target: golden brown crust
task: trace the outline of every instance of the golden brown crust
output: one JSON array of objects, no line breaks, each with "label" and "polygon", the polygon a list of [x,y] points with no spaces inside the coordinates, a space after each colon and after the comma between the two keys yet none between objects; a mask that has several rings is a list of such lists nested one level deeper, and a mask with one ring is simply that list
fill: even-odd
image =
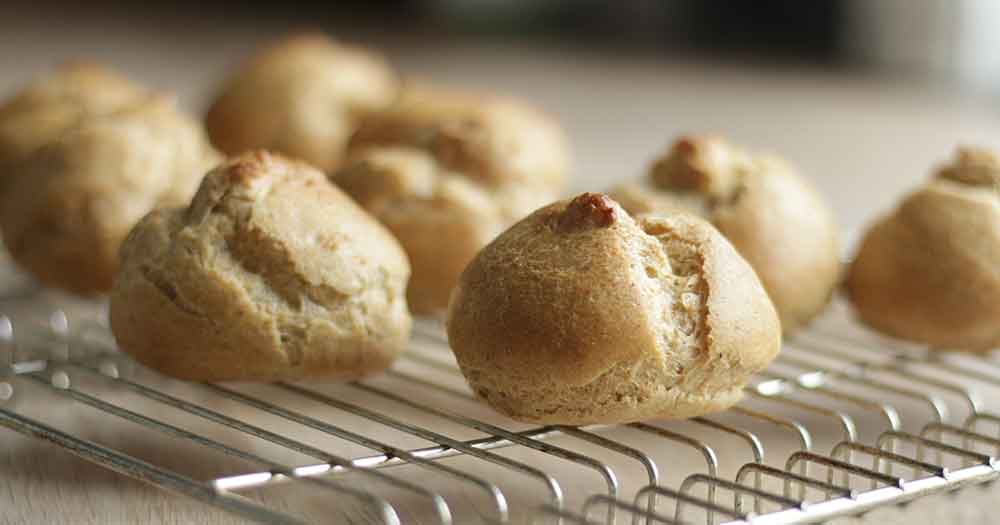
[{"label": "golden brown crust", "polygon": [[568,150],[558,125],[524,104],[500,98],[453,92],[424,86],[408,86],[400,100],[388,110],[368,117],[352,138],[349,149],[350,162],[334,176],[334,181],[385,224],[401,241],[414,267],[408,295],[413,312],[428,314],[444,312],[448,298],[463,268],[485,244],[510,224],[557,197],[567,174]]},{"label": "golden brown crust", "polygon": [[97,64],[86,62],[71,62],[57,67],[52,73],[33,82],[0,105],[0,189],[12,174],[15,165],[43,145],[51,142],[86,119],[113,113],[150,96],[149,92],[113,71]]},{"label": "golden brown crust", "polygon": [[398,79],[384,57],[372,51],[338,43],[321,33],[305,33],[288,37],[260,51],[239,68],[229,80],[207,113],[206,126],[212,141],[223,152],[234,154],[257,148],[266,148],[305,160],[329,172],[340,164],[347,141],[362,117],[391,103],[396,96]]},{"label": "golden brown crust", "polygon": [[193,194],[204,171],[218,159],[196,121],[178,112],[172,100],[152,97],[103,117],[91,117],[18,163],[4,194],[0,219],[6,245],[15,261],[32,273],[44,284],[87,295],[108,291],[118,267],[119,246],[133,225],[152,209],[183,204]]},{"label": "golden brown crust", "polygon": [[419,83],[409,83],[403,89],[398,100],[386,110],[367,117],[352,137],[349,146],[349,154],[357,154],[374,147],[385,146],[405,146],[427,151],[443,167],[490,187],[519,183],[538,187],[561,188],[565,183],[569,166],[569,150],[565,136],[557,123],[539,110],[521,101],[495,95],[467,93]]},{"label": "golden brown crust", "polygon": [[623,183],[609,193],[632,213],[686,211],[710,220],[752,266],[762,281],[780,315],[784,332],[790,333],[805,324],[827,305],[840,274],[838,230],[832,214],[818,194],[781,159],[770,155],[751,155],[718,137],[681,137],[666,155],[654,162],[646,180]]},{"label": "golden brown crust", "polygon": [[993,187],[995,189],[1000,188],[1000,161],[991,150],[964,146],[957,149],[954,161],[939,168],[936,174],[937,178],[961,183],[973,186]]},{"label": "golden brown crust", "polygon": [[409,271],[404,253],[392,236],[314,168],[259,151],[231,159],[208,174],[188,208],[152,212],[133,230],[122,249],[123,266],[111,297],[111,326],[121,348],[143,364],[174,377],[199,381],[329,379],[350,379],[383,370],[404,350],[412,323],[403,296]]},{"label": "golden brown crust", "polygon": [[544,207],[510,228],[481,251],[463,273],[449,306],[448,337],[457,359],[474,392],[500,411],[518,420],[565,424],[611,423],[650,418],[689,417],[726,408],[738,400],[749,375],[763,368],[779,351],[781,335],[776,313],[752,270],[727,241],[705,222],[685,214],[633,217],[604,195],[586,194]]},{"label": "golden brown crust", "polygon": [[925,343],[934,348],[972,350],[986,350],[1000,346],[1000,191],[996,183],[1000,174],[1000,164],[983,150],[960,149],[954,162],[940,169],[936,177],[906,198],[894,212],[876,222],[862,240],[846,282],[848,293],[861,319],[875,328],[892,335]]}]

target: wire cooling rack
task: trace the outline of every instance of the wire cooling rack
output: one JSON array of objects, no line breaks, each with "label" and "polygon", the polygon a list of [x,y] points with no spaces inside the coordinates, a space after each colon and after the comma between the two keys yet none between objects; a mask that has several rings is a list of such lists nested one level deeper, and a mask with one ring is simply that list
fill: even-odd
[{"label": "wire cooling rack", "polygon": [[[994,458],[1000,451],[1000,419],[988,406],[1000,390],[1000,360],[991,355],[940,354],[877,337],[852,323],[844,305],[838,302],[806,332],[787,341],[781,357],[746,390],[746,399],[728,412],[681,422],[653,421],[616,426],[571,427],[521,425],[499,416],[475,401],[459,375],[439,324],[418,322],[411,350],[386,374],[352,384],[200,385],[166,379],[140,367],[116,351],[102,305],[56,297],[15,282],[0,299],[0,426],[50,443],[107,468],[256,521],[271,523],[719,523],[810,523],[892,515],[916,508],[931,524],[942,511],[954,518],[955,501],[934,494],[979,494],[981,514],[971,513],[973,523],[988,515],[989,483],[999,475]],[[913,500],[937,502],[921,508]]]}]

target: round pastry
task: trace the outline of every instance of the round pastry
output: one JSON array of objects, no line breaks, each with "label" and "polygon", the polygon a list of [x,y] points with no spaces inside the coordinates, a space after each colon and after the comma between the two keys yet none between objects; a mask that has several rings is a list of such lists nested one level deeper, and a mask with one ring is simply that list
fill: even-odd
[{"label": "round pastry", "polygon": [[230,79],[208,111],[205,124],[213,144],[225,153],[234,154],[257,148],[265,148],[299,158],[328,171],[335,169],[341,161],[344,148],[359,119],[368,113],[385,107],[393,101],[397,92],[397,76],[383,57],[369,50],[340,44],[320,33],[306,33],[284,39],[252,56]]},{"label": "round pastry", "polygon": [[99,65],[81,62],[61,65],[50,75],[37,80],[9,99],[0,108],[0,190],[10,176],[15,164],[43,145],[53,141],[69,129],[90,117],[105,115],[119,110],[149,96],[147,91],[116,73]]},{"label": "round pastry", "polygon": [[414,313],[429,314],[443,312],[460,273],[479,250],[505,228],[542,205],[555,201],[564,184],[569,162],[568,146],[558,125],[521,102],[451,92],[410,85],[392,109],[367,117],[350,141],[348,164],[334,176],[334,181],[388,227],[402,243],[414,269],[407,296]]},{"label": "round pastry", "polygon": [[987,150],[961,147],[952,163],[941,167],[928,183],[905,198],[896,210],[874,223],[863,238],[846,280],[847,292],[861,319],[873,327],[891,335],[925,343],[934,348],[986,351],[1000,346],[1000,160]]},{"label": "round pastry", "polygon": [[171,100],[153,97],[113,114],[88,119],[18,163],[3,197],[0,220],[5,242],[13,259],[46,285],[85,295],[109,291],[118,266],[119,246],[133,225],[154,207],[179,205],[191,198],[202,175],[217,159],[198,123],[178,111]]},{"label": "round pastry", "polygon": [[687,214],[629,216],[618,204],[602,194],[585,193],[572,200],[550,204],[520,221],[483,249],[463,273],[449,306],[448,337],[460,367],[475,393],[502,413],[518,420],[548,424],[620,423],[650,418],[685,418],[722,410],[737,402],[750,375],[764,368],[778,353],[781,342],[780,324],[774,308],[752,269],[709,223]]},{"label": "round pastry", "polygon": [[390,233],[312,167],[257,151],[231,159],[208,174],[188,208],[164,209],[149,214],[136,226],[122,247],[122,269],[111,296],[111,326],[120,347],[145,365],[175,377],[197,381],[331,379],[351,379],[384,369],[404,350],[412,324],[404,296],[409,269],[405,254]]},{"label": "round pastry", "polygon": [[839,233],[833,215],[817,193],[784,160],[772,155],[750,154],[716,137],[694,137],[679,138],[665,156],[655,161],[645,179],[621,184],[608,193],[631,213],[668,212],[680,210],[694,213],[710,221],[733,245],[755,270],[778,311],[784,331],[789,334],[816,316],[828,303],[840,275]]}]

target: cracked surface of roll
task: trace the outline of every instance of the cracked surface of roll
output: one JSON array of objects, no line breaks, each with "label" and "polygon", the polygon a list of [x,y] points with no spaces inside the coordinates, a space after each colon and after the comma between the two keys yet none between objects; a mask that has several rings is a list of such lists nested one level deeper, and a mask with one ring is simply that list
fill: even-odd
[{"label": "cracked surface of roll", "polygon": [[565,181],[569,163],[568,147],[559,125],[527,104],[506,98],[457,92],[416,83],[405,88],[398,102],[389,109],[366,118],[351,140],[348,151],[350,160],[332,179],[388,227],[402,243],[414,268],[407,297],[414,312],[424,314],[442,313],[446,309],[449,295],[464,267],[484,245],[511,224],[558,197]]},{"label": "cracked surface of roll", "polygon": [[199,381],[267,381],[309,379],[352,379],[384,369],[404,350],[412,323],[404,297],[409,268],[404,252],[389,232],[311,166],[257,151],[228,160],[206,176],[188,208],[160,209],[142,219],[122,247],[122,267],[111,296],[111,326],[121,349],[149,367],[174,377]]},{"label": "cracked surface of roll", "polygon": [[0,105],[0,191],[12,174],[14,164],[24,159],[40,147],[55,140],[68,130],[88,118],[109,114],[134,104],[139,100],[150,95],[148,91],[113,71],[100,65],[86,62],[73,62],[59,66],[49,74],[37,79]]},{"label": "cracked surface of roll", "polygon": [[373,51],[340,43],[319,32],[308,32],[287,37],[258,52],[243,64],[226,83],[207,113],[206,126],[213,144],[223,152],[233,155],[252,149],[263,148],[304,160],[326,171],[334,170],[340,163],[348,140],[362,116],[388,106],[396,97],[398,86],[396,74],[384,58]]},{"label": "cracked surface of roll", "polygon": [[606,195],[588,193],[544,207],[514,225],[481,251],[464,272],[451,300],[447,329],[450,343],[463,373],[476,394],[499,411],[517,420],[550,424],[619,423],[651,418],[685,418],[723,410],[739,400],[749,376],[765,367],[780,352],[781,332],[776,312],[752,269],[710,224],[694,216],[681,213],[632,217]]},{"label": "cracked surface of roll", "polygon": [[645,178],[623,183],[608,193],[632,214],[683,211],[694,213],[710,221],[736,248],[755,270],[777,309],[785,332],[790,334],[816,316],[828,303],[840,275],[839,232],[832,213],[815,190],[785,161],[773,155],[749,153],[718,137],[691,136],[678,139],[666,154],[654,162]]},{"label": "cracked surface of roll", "polygon": [[894,211],[874,223],[863,238],[846,280],[848,294],[860,318],[869,325],[888,334],[928,344],[931,348],[986,351],[1000,346],[1000,160],[989,150],[960,147],[953,161],[939,168],[930,181],[906,197]]},{"label": "cracked surface of roll", "polygon": [[115,112],[86,119],[19,162],[3,194],[0,218],[5,243],[14,260],[45,285],[85,295],[108,292],[119,264],[119,247],[131,228],[148,212],[158,207],[183,205],[193,195],[202,176],[218,159],[197,122],[178,111],[172,99],[149,96]]}]

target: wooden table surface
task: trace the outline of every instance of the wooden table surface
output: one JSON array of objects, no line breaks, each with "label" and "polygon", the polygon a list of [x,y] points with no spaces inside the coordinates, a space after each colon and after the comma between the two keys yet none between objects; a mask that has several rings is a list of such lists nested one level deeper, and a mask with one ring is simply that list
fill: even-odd
[{"label": "wooden table surface", "polygon": [[[569,133],[576,153],[572,190],[599,190],[623,178],[636,176],[676,134],[687,131],[718,131],[752,147],[771,150],[789,157],[829,200],[848,237],[926,176],[931,166],[949,156],[956,144],[965,142],[1000,147],[1000,99],[910,80],[810,67],[706,63],[690,60],[619,56],[553,47],[472,44],[371,34],[363,42],[382,47],[405,73],[449,83],[522,95],[559,117]],[[227,69],[257,44],[280,32],[280,27],[228,27],[210,24],[152,29],[148,26],[46,19],[0,9],[0,96],[4,96],[50,66],[68,58],[88,57],[116,65],[141,81],[178,94],[191,111],[201,111]],[[237,523],[241,520],[184,497],[169,495],[89,464],[55,448],[0,429],[0,524]],[[193,447],[172,445],[151,433],[127,430],[104,419],[97,425],[85,409],[30,385],[14,397],[18,410],[202,479],[233,472],[233,461],[197,454]],[[293,497],[277,488],[261,497],[279,507],[293,506],[311,519],[336,522],[322,497]],[[364,454],[364,449],[340,445],[348,457]],[[364,514],[346,514],[364,523]],[[252,471],[243,464],[235,471]]]}]

